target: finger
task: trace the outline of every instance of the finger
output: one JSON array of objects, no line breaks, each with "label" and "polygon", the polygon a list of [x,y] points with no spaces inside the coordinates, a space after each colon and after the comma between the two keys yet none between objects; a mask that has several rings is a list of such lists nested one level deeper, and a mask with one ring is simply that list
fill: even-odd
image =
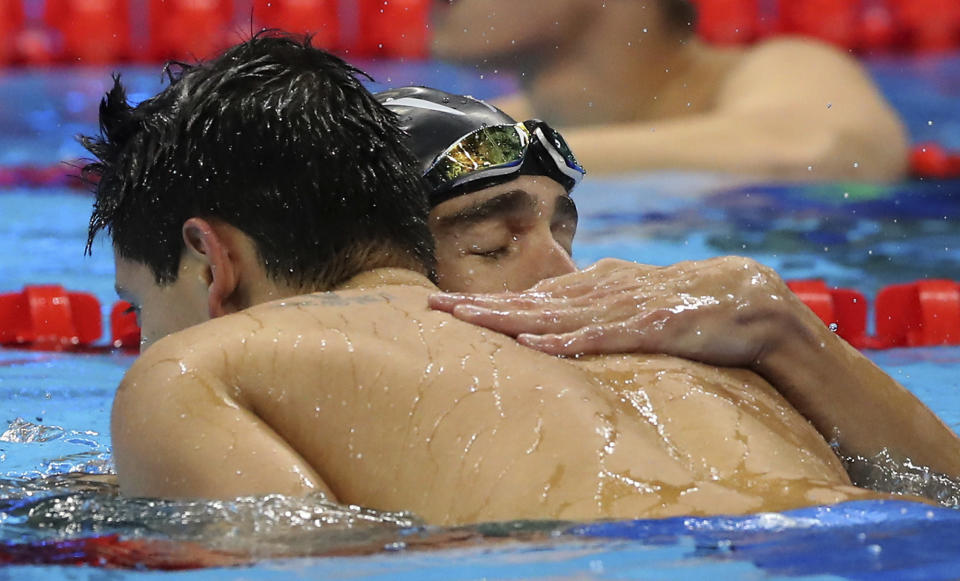
[{"label": "finger", "polygon": [[561,297],[569,299],[580,297],[594,291],[598,282],[593,277],[587,278],[578,272],[573,274],[565,275],[558,277],[541,281],[526,291],[530,293],[545,294],[551,296]]},{"label": "finger", "polygon": [[516,293],[500,293],[496,295],[485,294],[461,293],[452,293],[441,292],[428,295],[428,305],[435,310],[450,311],[458,304],[475,304],[484,297],[498,296],[503,297],[512,296]]},{"label": "finger", "polygon": [[595,354],[624,354],[646,352],[647,337],[645,333],[635,331],[621,324],[615,325],[598,325],[581,329],[567,333],[543,334],[519,334],[516,338],[519,343],[529,347],[549,354],[569,356]]},{"label": "finger", "polygon": [[555,299],[543,293],[526,292],[522,293],[468,294],[436,293],[428,297],[428,305],[432,308],[449,312],[458,305],[470,305],[490,309],[516,311],[543,309],[550,305],[562,306],[565,302],[560,299]]},{"label": "finger", "polygon": [[595,265],[577,272],[563,275],[542,281],[531,287],[530,291],[543,292],[556,297],[561,297],[570,299],[595,294],[605,295],[623,288],[633,287],[638,279],[652,271],[653,267],[641,267],[632,264],[630,268],[622,268],[614,269]]},{"label": "finger", "polygon": [[458,319],[512,336],[524,333],[531,333],[539,335],[553,333],[568,333],[596,323],[593,317],[594,309],[580,308],[543,308],[535,310],[496,310],[469,304],[459,304],[450,312]]}]

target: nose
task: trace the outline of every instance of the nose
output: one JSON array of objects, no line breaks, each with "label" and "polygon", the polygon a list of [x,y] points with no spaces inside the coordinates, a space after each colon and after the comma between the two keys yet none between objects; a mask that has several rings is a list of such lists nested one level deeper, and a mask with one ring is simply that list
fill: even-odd
[{"label": "nose", "polygon": [[540,258],[537,263],[536,272],[538,276],[537,282],[541,280],[575,272],[577,269],[576,265],[572,258],[558,241],[553,237],[549,230],[540,243],[542,250]]}]

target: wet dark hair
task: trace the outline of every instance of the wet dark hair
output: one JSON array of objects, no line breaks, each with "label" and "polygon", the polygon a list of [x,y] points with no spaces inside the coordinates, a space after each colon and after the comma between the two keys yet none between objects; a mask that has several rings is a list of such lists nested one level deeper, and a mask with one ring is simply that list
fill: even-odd
[{"label": "wet dark hair", "polygon": [[371,267],[396,266],[434,274],[433,239],[427,226],[427,189],[421,177],[417,160],[405,145],[395,115],[380,105],[356,78],[363,73],[323,50],[311,47],[310,39],[269,31],[236,45],[214,60],[194,65],[173,62],[165,67],[170,85],[155,96],[131,108],[118,74],[100,106],[100,136],[78,138],[97,159],[83,167],[82,176],[95,186],[96,199],[89,226],[87,254],[98,231],[108,230],[119,256],[146,264],[161,285],[175,282],[183,249],[182,224],[192,216],[219,220],[240,229],[252,239],[270,277],[300,288],[324,291]]},{"label": "wet dark hair", "polygon": [[696,29],[697,21],[697,13],[696,8],[690,0],[660,0],[660,4],[665,22],[676,32],[683,35],[685,38],[693,34]]}]

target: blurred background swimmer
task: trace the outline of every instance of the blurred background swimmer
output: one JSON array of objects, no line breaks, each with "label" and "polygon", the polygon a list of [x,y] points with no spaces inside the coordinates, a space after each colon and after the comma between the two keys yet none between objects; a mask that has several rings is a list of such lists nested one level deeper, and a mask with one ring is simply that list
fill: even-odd
[{"label": "blurred background swimmer", "polygon": [[436,12],[433,49],[436,57],[475,65],[486,72],[509,71],[517,75],[522,91],[497,103],[518,119],[538,115],[568,129],[565,134],[591,172],[673,169],[690,169],[748,174],[771,179],[887,181],[903,177],[907,161],[907,137],[901,121],[858,62],[834,48],[809,38],[780,37],[743,49],[708,45],[695,36],[696,9],[688,0],[558,0],[547,3],[521,3],[504,0],[460,0]]},{"label": "blurred background swimmer", "polygon": [[829,440],[846,459],[869,458],[885,452],[898,462],[914,461],[953,478],[960,478],[960,442],[949,428],[912,394],[827,327],[792,291],[774,270],[748,258],[729,256],[661,267],[607,259],[579,272],[571,257],[578,216],[571,194],[585,172],[561,134],[539,119],[519,122],[494,106],[474,98],[425,87],[404,87],[377,93],[375,98],[396,114],[431,189],[429,225],[436,242],[438,287],[453,294],[433,295],[431,305],[461,319],[511,335],[527,346],[557,355],[636,353],[666,354],[714,365],[750,369],[768,381]]}]

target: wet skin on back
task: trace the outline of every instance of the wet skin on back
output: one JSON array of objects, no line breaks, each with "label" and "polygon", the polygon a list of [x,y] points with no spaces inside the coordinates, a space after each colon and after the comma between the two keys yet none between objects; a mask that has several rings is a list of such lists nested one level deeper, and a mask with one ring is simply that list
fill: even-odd
[{"label": "wet skin on back", "polygon": [[597,519],[756,512],[885,495],[852,487],[838,459],[820,435],[762,379],[748,371],[723,369],[663,356],[599,356],[577,360],[560,359],[526,349],[504,335],[474,327],[427,307],[427,296],[436,289],[418,274],[390,269],[365,273],[337,292],[310,294],[269,302],[177,332],[151,346],[131,368],[116,397],[113,420],[114,450],[122,492],[132,495],[227,498],[245,494],[325,492],[336,500],[386,510],[411,510],[431,523],[448,524],[519,518]]}]

